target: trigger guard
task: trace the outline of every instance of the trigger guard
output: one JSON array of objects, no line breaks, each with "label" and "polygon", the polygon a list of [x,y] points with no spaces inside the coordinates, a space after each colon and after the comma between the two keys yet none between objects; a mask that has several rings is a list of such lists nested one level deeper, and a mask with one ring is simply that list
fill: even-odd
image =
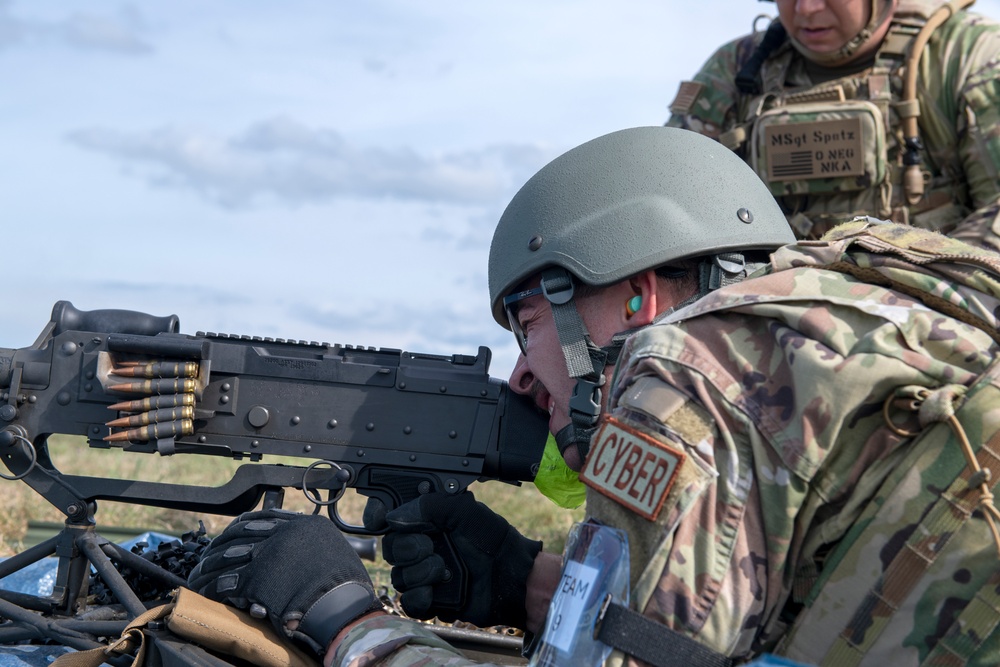
[{"label": "trigger guard", "polygon": [[356,535],[373,536],[380,536],[386,533],[388,528],[382,530],[372,530],[362,525],[356,525],[345,521],[340,515],[336,503],[326,503],[328,516],[337,528],[344,532]]},{"label": "trigger guard", "polygon": [[[389,529],[388,525],[378,529],[370,529],[362,525],[357,525],[346,522],[339,514],[336,504],[332,504],[327,507],[329,516],[336,526],[345,532],[349,532],[357,535],[374,536],[380,536],[386,534]],[[378,500],[386,507],[385,511],[389,512],[399,507],[403,503],[401,499],[382,489],[369,487],[356,487],[356,491],[370,499],[373,498]]]}]

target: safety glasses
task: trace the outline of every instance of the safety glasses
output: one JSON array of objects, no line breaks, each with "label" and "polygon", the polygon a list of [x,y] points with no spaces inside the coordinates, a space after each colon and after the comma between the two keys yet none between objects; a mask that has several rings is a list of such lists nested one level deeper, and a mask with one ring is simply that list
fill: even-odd
[{"label": "safety glasses", "polygon": [[517,309],[516,304],[524,299],[543,294],[543,288],[540,286],[511,294],[503,299],[503,305],[511,330],[514,334],[519,346],[521,353],[526,355],[527,336],[521,326],[517,316]]}]

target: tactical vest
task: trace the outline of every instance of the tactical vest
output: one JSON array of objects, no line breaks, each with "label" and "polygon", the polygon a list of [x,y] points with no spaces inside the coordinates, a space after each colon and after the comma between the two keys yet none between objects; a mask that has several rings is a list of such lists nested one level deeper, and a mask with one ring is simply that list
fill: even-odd
[{"label": "tactical vest", "polygon": [[[762,178],[781,205],[799,238],[817,238],[834,226],[862,214],[947,232],[969,214],[967,188],[959,170],[930,164],[928,153],[922,146],[906,155],[902,118],[920,115],[918,102],[902,103],[906,60],[917,35],[941,4],[940,0],[901,0],[871,68],[856,74],[812,86],[804,70],[803,59],[788,43],[762,62],[759,74],[762,94],[741,96],[738,106],[739,125],[724,133],[719,141],[740,153]],[[915,175],[923,192],[910,204],[904,191],[905,163],[919,155],[922,170]]]},{"label": "tactical vest", "polygon": [[[884,399],[883,416],[887,427],[911,440],[890,472],[876,482],[877,489],[833,551],[819,559],[804,559],[797,571],[792,603],[803,605],[778,650],[781,655],[819,666],[885,665],[885,656],[894,656],[891,664],[941,665],[996,664],[1000,645],[1000,535],[993,498],[1000,476],[1000,361],[998,356],[972,386],[900,387]],[[849,259],[822,266],[903,292],[933,309],[975,326],[1000,342],[994,314],[1000,295],[1000,257],[922,230],[876,226],[865,229],[857,221],[833,231],[825,240],[849,240]]]}]

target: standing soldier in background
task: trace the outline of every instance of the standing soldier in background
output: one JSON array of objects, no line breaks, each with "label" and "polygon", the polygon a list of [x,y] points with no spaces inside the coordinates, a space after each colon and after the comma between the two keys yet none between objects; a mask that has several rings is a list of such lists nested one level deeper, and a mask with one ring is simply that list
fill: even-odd
[{"label": "standing soldier in background", "polygon": [[706,62],[692,81],[684,81],[670,107],[668,126],[685,128],[710,136],[740,155],[768,185],[799,238],[818,238],[830,228],[857,215],[872,215],[936,231],[998,251],[1000,244],[1000,25],[964,11],[974,0],[775,0],[779,17],[766,29],[725,44]]}]

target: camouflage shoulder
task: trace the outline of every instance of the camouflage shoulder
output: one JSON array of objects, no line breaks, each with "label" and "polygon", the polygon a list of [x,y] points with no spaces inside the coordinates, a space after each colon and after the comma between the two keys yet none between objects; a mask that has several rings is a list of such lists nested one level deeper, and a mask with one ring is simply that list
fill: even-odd
[{"label": "camouflage shoulder", "polygon": [[707,60],[691,80],[682,81],[675,96],[669,106],[671,117],[667,122],[667,126],[693,130],[715,138],[721,132],[727,117],[736,105],[740,94],[735,83],[736,75],[759,41],[761,32],[738,38],[723,45]]},{"label": "camouflage shoulder", "polygon": [[746,34],[722,45],[714,53],[703,65],[700,72],[729,72],[733,78],[750,57],[760,43],[765,33],[759,31],[754,33]]},{"label": "camouflage shoulder", "polygon": [[440,638],[426,626],[412,620],[386,614],[363,621],[350,630],[336,651],[332,664],[364,667],[377,664],[381,667],[402,667],[438,665],[452,667],[471,667],[484,664],[468,660],[456,649]]},{"label": "camouflage shoulder", "polygon": [[[957,80],[960,87],[956,92],[966,108],[959,108],[959,123],[957,128],[961,156],[965,167],[973,208],[979,209],[994,204],[1000,196],[1000,88],[997,84],[1000,79],[1000,23],[976,14],[962,12],[944,25],[951,29],[949,43],[941,57],[945,76],[955,76],[944,84]],[[986,228],[978,241],[985,245],[996,242],[996,230]]]},{"label": "camouflage shoulder", "polygon": [[995,79],[1000,68],[1000,23],[982,15],[961,10],[952,16],[936,29],[925,49],[922,61],[921,78],[936,74],[944,79],[944,83],[950,82],[959,87],[975,86]]}]

